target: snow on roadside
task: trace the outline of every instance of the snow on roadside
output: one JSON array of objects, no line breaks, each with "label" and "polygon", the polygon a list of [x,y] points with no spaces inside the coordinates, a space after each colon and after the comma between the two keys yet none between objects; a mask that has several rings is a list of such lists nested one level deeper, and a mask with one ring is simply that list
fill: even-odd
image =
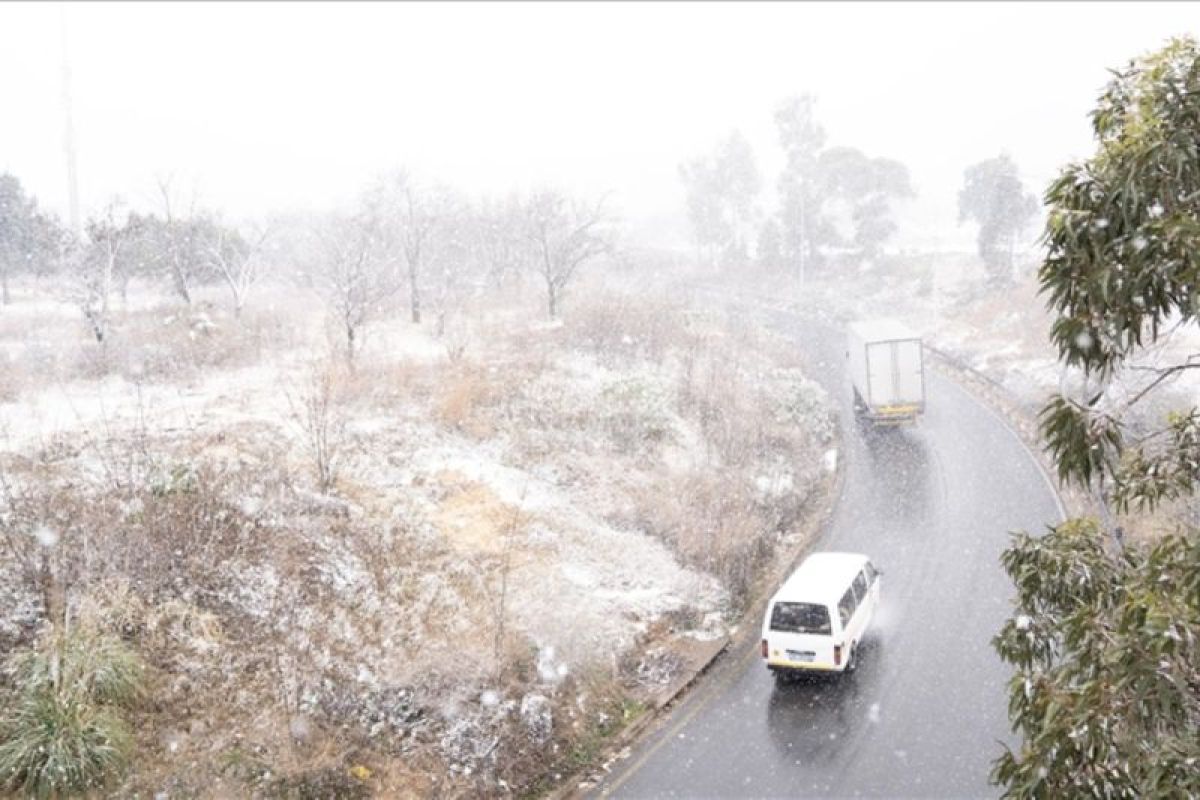
[{"label": "snow on roadside", "polygon": [[588,663],[629,646],[651,620],[666,613],[692,607],[705,614],[723,608],[728,598],[714,578],[680,566],[672,552],[661,542],[642,531],[615,528],[590,515],[575,496],[528,472],[506,465],[478,450],[443,445],[422,450],[413,455],[410,469],[422,474],[455,473],[491,489],[505,504],[519,510],[525,522],[522,551],[541,555],[518,562],[510,579],[512,620],[536,641],[556,647],[562,658],[572,664]]}]

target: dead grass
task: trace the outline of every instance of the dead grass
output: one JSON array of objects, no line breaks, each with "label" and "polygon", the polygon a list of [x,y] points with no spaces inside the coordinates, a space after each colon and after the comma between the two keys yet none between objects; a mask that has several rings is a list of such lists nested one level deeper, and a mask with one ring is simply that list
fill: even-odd
[{"label": "dead grass", "polygon": [[[23,530],[50,524],[59,539],[52,553],[69,603],[99,603],[108,625],[134,640],[156,670],[155,703],[139,724],[141,763],[124,792],[144,795],[163,790],[190,796],[341,796],[365,785],[376,796],[481,796],[537,790],[547,773],[581,764],[637,710],[610,664],[578,665],[558,684],[538,674],[538,646],[516,627],[496,647],[496,593],[504,566],[502,538],[515,513],[492,487],[456,474],[408,475],[407,458],[429,444],[487,442],[506,467],[529,470],[587,514],[659,536],[685,564],[718,577],[737,599],[744,595],[808,496],[803,473],[789,491],[763,497],[754,479],[783,460],[816,462],[814,431],[778,417],[778,398],[762,386],[783,386],[770,371],[789,360],[735,319],[694,311],[679,296],[573,295],[564,327],[548,327],[502,310],[480,316],[472,345],[455,359],[389,356],[385,347],[366,351],[356,373],[336,375],[337,409],[345,414],[345,470],[337,480],[312,480],[301,456],[305,432],[281,417],[161,435],[124,431],[66,437],[20,467],[25,493],[16,519]],[[105,349],[75,340],[73,352],[89,352],[88,374],[180,383],[270,358],[312,342],[312,324],[264,308],[235,323],[220,307],[206,309],[211,326],[176,308],[132,310],[122,317]],[[526,698],[543,694],[553,710],[552,731],[542,736],[519,711]],[[548,547],[517,552],[507,568],[554,556]],[[98,484],[79,479],[79,464],[92,459],[104,464]],[[662,463],[666,450],[687,451],[686,469]],[[479,702],[484,687],[499,693],[501,712]],[[677,615],[672,624],[699,624],[694,613]],[[31,548],[27,554],[38,568],[48,553]],[[296,718],[305,720],[305,737],[295,736]]]},{"label": "dead grass", "polygon": [[514,519],[518,517],[519,511],[504,503],[487,486],[467,479],[459,473],[443,472],[432,477],[446,487],[446,492],[436,512],[434,519],[444,538],[454,547],[467,554],[499,555],[503,547],[502,537],[508,533]]},{"label": "dead grass", "polygon": [[667,297],[647,297],[609,291],[588,297],[586,302],[581,302],[565,325],[567,347],[588,353],[607,366],[641,360],[660,364],[672,350],[686,350],[692,335],[684,320],[688,306],[683,300],[673,300]]},{"label": "dead grass", "polygon": [[442,425],[451,429],[465,432],[477,439],[486,438],[495,428],[482,412],[489,405],[496,400],[495,392],[499,387],[490,379],[486,370],[474,364],[460,363],[453,367],[450,375],[443,378],[443,388],[436,402],[435,413],[438,420]]}]

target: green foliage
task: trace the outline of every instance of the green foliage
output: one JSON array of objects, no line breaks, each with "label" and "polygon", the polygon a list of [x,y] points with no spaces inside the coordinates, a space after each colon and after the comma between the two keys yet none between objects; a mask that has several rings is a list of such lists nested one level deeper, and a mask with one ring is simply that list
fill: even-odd
[{"label": "green foliage", "polygon": [[167,498],[173,495],[182,494],[195,494],[199,487],[199,477],[193,464],[185,463],[174,463],[168,469],[153,476],[149,485],[150,493],[157,498]]},{"label": "green foliage", "polygon": [[51,636],[39,648],[16,656],[12,662],[16,691],[8,708],[0,717],[0,787],[38,797],[61,796],[86,792],[101,786],[124,770],[131,752],[132,737],[118,710],[135,702],[143,694],[144,672],[137,656],[115,637],[82,627],[64,636]]},{"label": "green foliage", "polygon": [[1111,470],[1113,451],[1120,447],[1121,440],[1119,428],[1111,418],[1103,415],[1089,415],[1087,408],[1064,397],[1054,397],[1040,412],[1040,427],[1047,449],[1054,459],[1059,477],[1062,481],[1076,481],[1086,486],[1093,480]]},{"label": "green foliage", "polygon": [[994,640],[998,653],[1016,669],[1009,683],[1009,714],[1025,743],[1015,752],[1009,750],[997,761],[992,775],[1010,797],[1188,797],[1200,791],[1200,689],[1200,537],[1170,536],[1150,546],[1131,548],[1117,555],[1105,551],[1099,530],[1092,521],[1070,521],[1041,538],[1020,534],[1004,556],[1004,565],[1018,590],[1017,612]]},{"label": "green foliage", "polygon": [[[1093,388],[1084,402],[1055,397],[1041,413],[1041,429],[1062,479],[1113,491],[1100,499],[1125,511],[1192,494],[1200,477],[1200,416],[1195,409],[1170,413],[1162,427],[1132,436],[1125,421],[1130,410],[1173,375],[1200,365],[1195,355],[1176,365],[1149,369],[1150,382],[1114,403],[1110,398],[1124,364],[1157,340],[1167,324],[1196,321],[1200,259],[1200,52],[1193,40],[1180,40],[1116,73],[1093,116],[1099,152],[1085,163],[1069,165],[1048,192],[1047,255],[1039,277],[1056,317],[1050,334],[1065,365],[1081,369]],[[1200,534],[1189,528],[1147,544],[1108,547],[1096,522],[1074,520],[1039,538],[1019,534],[1002,560],[1018,591],[1017,612],[993,641],[999,653],[1016,671],[1009,685],[1009,716],[1024,742],[997,760],[992,777],[1010,797],[1200,797]]]},{"label": "green foliage", "polygon": [[1196,477],[1200,470],[1200,413],[1194,408],[1186,414],[1174,413],[1169,417],[1167,427],[1163,431],[1167,443],[1152,454],[1142,447],[1128,449],[1116,472],[1116,485],[1113,499],[1118,508],[1127,513],[1132,505],[1140,510],[1152,508],[1164,500],[1175,500],[1193,495],[1196,487]]},{"label": "green foliage", "polygon": [[26,194],[19,180],[10,174],[2,173],[0,177],[0,302],[9,303],[9,277],[19,272],[46,272],[56,260],[57,249],[63,234],[53,218],[38,209],[36,201]]},{"label": "green foliage", "polygon": [[1037,209],[1037,198],[1025,191],[1018,174],[1016,165],[1008,155],[1003,155],[980,162],[968,168],[964,174],[964,185],[959,194],[958,201],[960,222],[970,220],[979,224],[978,251],[988,270],[990,278],[997,283],[1008,283],[1012,278],[1013,254],[1016,238],[1032,219]]},{"label": "green foliage", "polygon": [[1195,319],[1200,307],[1196,290],[1200,276],[1200,118],[1200,53],[1194,40],[1182,39],[1116,73],[1093,112],[1093,125],[1100,149],[1093,159],[1068,166],[1047,192],[1049,211],[1045,239],[1050,252],[1039,274],[1042,287],[1058,317],[1051,336],[1066,362],[1100,373],[1109,373],[1133,351],[1157,336],[1166,322],[1178,315],[1185,321]]},{"label": "green foliage", "polygon": [[[1158,338],[1168,324],[1196,322],[1200,306],[1200,180],[1200,52],[1194,39],[1181,39],[1117,72],[1100,99],[1092,119],[1099,148],[1094,158],[1067,167],[1046,193],[1049,212],[1045,235],[1048,254],[1039,274],[1041,289],[1055,315],[1050,335],[1063,362],[1103,381],[1111,381],[1129,359]],[[1043,416],[1043,429],[1059,462],[1060,476],[1084,483],[1107,473],[1117,482],[1116,496],[1121,505],[1151,506],[1163,498],[1184,496],[1200,474],[1195,413],[1183,414],[1145,442],[1153,440],[1153,450],[1137,444],[1127,451],[1126,439],[1117,422],[1097,423],[1099,395],[1076,409],[1081,420],[1072,424],[1061,407]],[[1159,370],[1154,381],[1120,410],[1127,410],[1170,376],[1200,366],[1195,356],[1186,362]]]}]

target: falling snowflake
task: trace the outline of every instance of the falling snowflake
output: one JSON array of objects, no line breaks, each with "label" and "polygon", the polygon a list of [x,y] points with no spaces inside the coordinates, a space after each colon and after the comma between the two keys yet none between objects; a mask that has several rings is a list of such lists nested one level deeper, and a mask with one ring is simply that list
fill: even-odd
[{"label": "falling snowflake", "polygon": [[40,545],[46,548],[52,548],[59,542],[59,536],[58,532],[47,526],[43,525],[37,527],[32,534]]}]

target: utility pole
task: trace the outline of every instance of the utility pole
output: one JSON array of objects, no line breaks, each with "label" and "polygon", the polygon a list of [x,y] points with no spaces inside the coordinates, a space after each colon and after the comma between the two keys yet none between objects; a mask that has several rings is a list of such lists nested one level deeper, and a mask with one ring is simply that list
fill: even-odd
[{"label": "utility pole", "polygon": [[72,232],[78,237],[81,233],[81,227],[78,188],[78,180],[71,86],[71,74],[68,50],[66,6],[60,3],[60,22],[62,53],[62,93],[64,108],[64,150],[66,158],[69,222]]},{"label": "utility pole", "polygon": [[799,193],[800,211],[799,219],[800,235],[799,268],[799,283],[802,288],[805,284],[808,241],[806,200],[807,184],[807,177],[801,180]]}]

